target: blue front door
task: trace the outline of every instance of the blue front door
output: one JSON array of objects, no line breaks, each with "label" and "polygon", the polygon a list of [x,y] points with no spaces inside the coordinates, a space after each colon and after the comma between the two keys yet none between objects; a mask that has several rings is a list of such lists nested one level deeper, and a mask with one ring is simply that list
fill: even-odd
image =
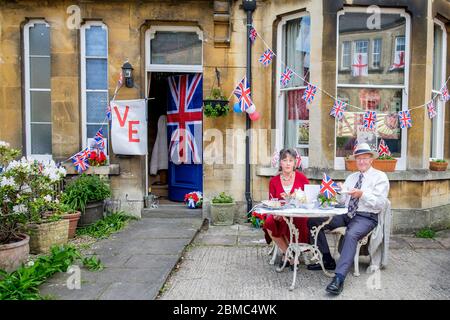
[{"label": "blue front door", "polygon": [[168,80],[169,90],[167,118],[167,129],[169,147],[168,192],[169,199],[173,201],[184,201],[184,194],[194,191],[202,191],[202,179],[203,175],[202,168],[202,103],[203,99],[202,86],[202,74],[186,74],[169,77]]}]

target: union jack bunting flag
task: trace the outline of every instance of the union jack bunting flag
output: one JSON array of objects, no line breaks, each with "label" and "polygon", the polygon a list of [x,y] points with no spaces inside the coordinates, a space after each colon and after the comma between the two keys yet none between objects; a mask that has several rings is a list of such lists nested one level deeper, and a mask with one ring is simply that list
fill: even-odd
[{"label": "union jack bunting flag", "polygon": [[253,27],[251,27],[249,37],[252,43],[254,43],[256,39],[257,35],[257,32],[255,28]]},{"label": "union jack bunting flag", "polygon": [[293,72],[288,66],[285,71],[281,75],[280,82],[282,86],[286,86],[291,79],[292,77]]},{"label": "union jack bunting flag", "polygon": [[259,59],[259,62],[263,64],[264,66],[268,66],[272,60],[273,58],[273,53],[271,49],[267,49],[261,56]]},{"label": "union jack bunting flag", "polygon": [[103,150],[105,147],[105,140],[103,134],[103,130],[101,127],[97,132],[95,136],[94,137],[95,142],[96,140],[96,144],[98,147],[99,148]]},{"label": "union jack bunting flag", "polygon": [[89,167],[88,158],[84,159],[77,155],[71,159],[75,168],[78,173],[81,173],[87,170]]},{"label": "union jack bunting flag", "polygon": [[184,163],[185,164],[200,164],[202,161],[201,157],[202,145],[201,137],[202,137],[202,74],[187,74],[185,75],[173,76],[168,78],[170,91],[169,96],[169,102],[167,115],[168,137],[170,137],[169,148],[170,161],[176,164]]},{"label": "union jack bunting flag", "polygon": [[240,108],[242,112],[244,112],[248,109],[253,106],[253,103],[251,97],[251,91],[248,84],[246,77],[244,77],[239,83],[237,87],[235,88],[234,92],[235,96],[239,99]]},{"label": "union jack bunting flag", "polygon": [[390,156],[391,154],[391,153],[388,146],[386,144],[384,140],[385,139],[381,139],[379,144],[378,151],[379,156],[387,155]]},{"label": "union jack bunting flag", "polygon": [[308,84],[306,89],[305,90],[302,98],[309,104],[311,103],[315,96],[317,90],[317,86],[313,86],[315,85]]},{"label": "union jack bunting flag", "polygon": [[346,111],[347,104],[344,102],[337,100],[335,100],[334,105],[330,113],[330,115],[331,115],[339,120],[341,120],[343,117],[345,109]]},{"label": "union jack bunting flag", "polygon": [[442,95],[442,97],[441,97],[443,101],[447,101],[450,100],[450,95],[447,87],[446,86],[445,84],[441,89],[440,91]]},{"label": "union jack bunting flag", "polygon": [[106,114],[108,120],[111,121],[111,108],[110,104],[108,104]]},{"label": "union jack bunting flag", "polygon": [[121,71],[119,77],[119,79],[117,85],[119,88],[123,86],[124,80],[123,75],[123,71]]},{"label": "union jack bunting flag", "polygon": [[324,176],[320,186],[320,194],[324,195],[327,199],[329,199],[336,195],[337,191],[336,192],[337,185],[329,176],[324,173],[323,172],[323,176]]},{"label": "union jack bunting flag", "polygon": [[412,127],[412,122],[409,110],[405,110],[407,111],[402,111],[398,112],[400,124],[400,126],[402,129]]},{"label": "union jack bunting flag", "polygon": [[372,129],[375,127],[376,121],[376,112],[374,111],[369,111],[365,112],[363,120],[365,122],[363,123],[364,127]]},{"label": "union jack bunting flag", "polygon": [[435,101],[431,100],[427,103],[426,107],[427,106],[428,115],[430,119],[434,118],[437,114],[435,104],[434,106],[434,102]]}]

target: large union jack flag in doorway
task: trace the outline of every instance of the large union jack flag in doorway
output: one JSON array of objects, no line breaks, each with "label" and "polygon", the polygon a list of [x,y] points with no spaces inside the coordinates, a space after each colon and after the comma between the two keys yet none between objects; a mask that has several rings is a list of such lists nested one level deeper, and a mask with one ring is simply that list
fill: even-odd
[{"label": "large union jack flag in doorway", "polygon": [[186,74],[184,75],[173,76],[168,78],[170,92],[169,99],[167,117],[169,144],[169,158],[173,163],[178,164],[182,163],[189,164],[193,163],[198,164],[202,163],[202,74]]}]

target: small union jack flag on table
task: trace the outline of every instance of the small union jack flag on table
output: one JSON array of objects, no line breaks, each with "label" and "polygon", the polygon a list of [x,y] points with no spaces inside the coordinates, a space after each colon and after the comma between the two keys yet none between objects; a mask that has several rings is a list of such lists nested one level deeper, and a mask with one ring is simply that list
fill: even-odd
[{"label": "small union jack flag on table", "polygon": [[435,101],[431,100],[427,103],[426,107],[427,106],[428,115],[430,119],[434,118],[437,114],[435,104],[434,106],[434,102]]},{"label": "small union jack flag on table", "polygon": [[306,103],[310,104],[314,98],[317,90],[317,86],[316,86],[309,84],[308,84],[306,89],[305,89],[304,93],[302,97],[306,102]]},{"label": "small union jack flag on table", "polygon": [[363,120],[365,122],[363,123],[364,127],[372,129],[375,127],[376,119],[376,112],[374,111],[369,111],[365,112]]},{"label": "small union jack flag on table", "polygon": [[246,77],[244,77],[237,86],[234,91],[235,96],[239,99],[240,109],[241,107],[242,112],[244,112],[248,109],[253,106],[253,103],[251,97],[251,91],[248,84]]},{"label": "small union jack flag on table", "polygon": [[323,176],[324,176],[320,186],[320,194],[324,195],[327,199],[329,199],[336,195],[337,191],[336,192],[337,185],[329,176],[324,173]]},{"label": "small union jack flag on table", "polygon": [[400,124],[400,126],[402,129],[412,127],[412,122],[409,109],[405,111],[402,111],[398,112]]},{"label": "small union jack flag on table", "polygon": [[347,104],[344,102],[337,100],[335,100],[333,107],[330,113],[330,115],[340,120],[343,118],[344,112],[346,110]]},{"label": "small union jack flag on table", "polygon": [[442,95],[442,97],[441,97],[443,101],[447,101],[450,100],[450,94],[447,87],[444,85],[441,89],[440,91]]},{"label": "small union jack flag on table", "polygon": [[264,66],[268,66],[272,60],[274,55],[271,49],[267,49],[261,56],[259,59],[259,62],[263,64]]},{"label": "small union jack flag on table", "polygon": [[291,79],[292,77],[293,72],[288,66],[285,71],[281,75],[280,82],[282,86],[286,86]]},{"label": "small union jack flag on table", "polygon": [[252,43],[254,43],[256,39],[257,35],[257,32],[255,28],[253,27],[251,27],[249,37]]},{"label": "small union jack flag on table", "polygon": [[378,149],[378,152],[379,156],[387,155],[390,156],[391,154],[389,147],[388,147],[383,139],[381,139],[380,142]]}]

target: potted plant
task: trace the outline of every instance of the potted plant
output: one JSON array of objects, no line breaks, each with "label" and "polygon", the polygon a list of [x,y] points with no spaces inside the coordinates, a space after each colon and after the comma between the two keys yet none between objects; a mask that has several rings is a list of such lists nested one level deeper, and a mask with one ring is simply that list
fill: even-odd
[{"label": "potted plant", "polygon": [[201,208],[202,206],[203,199],[202,194],[200,191],[194,191],[196,192],[191,192],[185,195],[184,200],[185,203],[188,208],[192,209]]},{"label": "potted plant", "polygon": [[431,159],[429,165],[429,169],[433,171],[445,171],[447,170],[448,162],[444,159]]},{"label": "potted plant", "polygon": [[90,225],[103,218],[104,204],[104,200],[111,195],[110,187],[97,175],[89,175],[83,174],[68,184],[61,198],[61,202],[69,206],[73,210],[81,212],[80,220],[78,222],[78,226],[85,226]]},{"label": "potted plant", "polygon": [[346,156],[345,161],[345,169],[348,171],[358,171],[356,164],[356,160],[352,160],[348,157],[350,156]]},{"label": "potted plant", "polygon": [[211,199],[211,216],[213,225],[232,225],[234,220],[235,210],[235,203],[231,195],[224,192],[221,192],[220,194]]},{"label": "potted plant", "polygon": [[394,172],[396,167],[397,159],[394,158],[388,155],[383,155],[374,160],[372,166],[376,169],[386,172]]},{"label": "potted plant", "polygon": [[74,238],[76,233],[76,229],[81,215],[81,212],[73,209],[68,205],[66,204],[60,203],[56,211],[56,212],[62,219],[66,219],[69,221],[69,225],[68,238]]},{"label": "potted plant", "polygon": [[211,91],[211,95],[202,101],[204,105],[203,111],[205,116],[208,117],[215,118],[227,115],[230,110],[229,103],[227,99],[223,94],[220,88],[213,88]]}]

